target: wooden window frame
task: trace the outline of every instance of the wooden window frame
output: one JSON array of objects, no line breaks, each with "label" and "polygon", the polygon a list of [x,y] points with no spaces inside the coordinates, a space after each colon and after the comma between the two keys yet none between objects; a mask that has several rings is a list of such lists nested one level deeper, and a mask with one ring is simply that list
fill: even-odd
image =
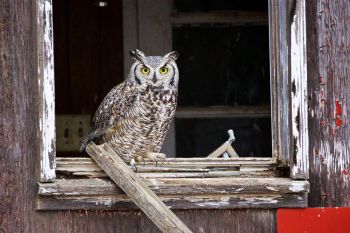
[{"label": "wooden window frame", "polygon": [[[158,178],[145,178],[145,182],[172,208],[182,209],[199,208],[207,209],[214,208],[218,209],[233,208],[262,208],[307,207],[307,193],[309,188],[308,175],[307,75],[306,68],[306,0],[289,1],[285,0],[269,0],[271,88],[271,108],[273,153],[272,158],[240,158],[235,161],[242,165],[253,162],[257,163],[268,162],[273,168],[282,167],[290,167],[290,178],[276,177],[230,177],[219,180],[207,178],[196,179]],[[37,11],[38,75],[39,120],[41,141],[39,149],[38,167],[39,187],[37,202],[37,210],[78,209],[132,209],[136,207],[125,195],[121,190],[110,181],[103,178],[89,179],[56,179],[56,167],[64,164],[64,159],[56,159],[55,138],[54,62],[53,47],[52,0],[36,0]],[[129,13],[124,16],[124,37],[128,38],[124,43],[124,49],[125,55],[131,49],[138,47],[146,51],[163,53],[171,49],[171,23],[162,20],[161,31],[158,27],[147,28],[147,33],[143,33],[145,24],[152,24],[152,18],[148,11],[137,11],[146,7],[149,2],[138,0],[123,0],[123,9]],[[93,169],[99,170],[89,158],[68,161],[69,166],[79,170],[74,162],[89,164]],[[158,7],[163,8],[161,17],[169,17],[170,9],[166,1],[158,1],[159,6],[152,4],[153,8]],[[167,43],[145,43],[151,39],[141,39],[145,37],[161,33],[161,38]],[[136,30],[128,30],[129,25],[138,25]],[[128,61],[124,67],[129,67]],[[87,168],[83,166],[82,171]]]}]

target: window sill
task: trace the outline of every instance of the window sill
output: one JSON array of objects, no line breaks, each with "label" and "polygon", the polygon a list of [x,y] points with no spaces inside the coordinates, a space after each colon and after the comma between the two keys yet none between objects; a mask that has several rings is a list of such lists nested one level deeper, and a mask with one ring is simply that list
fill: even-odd
[{"label": "window sill", "polygon": [[[309,182],[278,177],[270,178],[257,178],[221,177],[219,178],[144,178],[145,183],[164,201],[166,205],[173,209],[223,209],[246,208],[300,208],[307,207],[307,194],[309,190]],[[39,210],[54,210],[103,209],[115,210],[116,209],[137,209],[137,207],[124,193],[124,192],[108,179],[102,178],[94,178],[92,179],[57,179],[52,183],[39,183],[38,196],[36,208]]]}]

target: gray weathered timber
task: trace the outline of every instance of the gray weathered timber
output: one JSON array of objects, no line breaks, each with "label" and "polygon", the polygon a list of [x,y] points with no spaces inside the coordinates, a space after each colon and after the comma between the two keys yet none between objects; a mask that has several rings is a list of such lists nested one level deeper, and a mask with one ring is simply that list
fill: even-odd
[{"label": "gray weathered timber", "polygon": [[269,7],[270,46],[270,68],[271,90],[271,109],[273,154],[277,159],[281,167],[282,166],[289,166],[292,164],[293,156],[293,150],[291,115],[291,106],[290,99],[291,95],[290,82],[290,31],[290,15],[288,7],[288,0],[273,0],[268,1]]},{"label": "gray weathered timber", "polygon": [[350,162],[350,132],[349,128],[350,100],[350,84],[349,80],[350,74],[350,29],[349,25],[350,7],[350,2],[337,0],[332,1],[316,0],[307,1],[307,27],[308,35],[307,39],[308,47],[308,80],[309,106],[308,111],[310,144],[309,148],[311,193],[309,200],[311,206],[320,206],[329,207],[350,205]]},{"label": "gray weathered timber", "polygon": [[37,47],[38,89],[41,98],[38,99],[39,109],[39,126],[41,143],[40,144],[40,171],[39,175],[42,182],[53,181],[55,177],[56,138],[55,125],[55,103],[54,92],[55,88],[54,81],[54,64],[53,41],[52,3],[52,0],[38,0],[36,3],[36,10],[38,23],[37,26]]},{"label": "gray weathered timber", "polygon": [[96,162],[109,176],[152,221],[163,233],[190,233],[192,232],[151,190],[147,187],[127,165],[107,144],[105,144],[98,146],[91,142],[90,142],[86,149],[89,154]]},{"label": "gray weathered timber", "polygon": [[[229,195],[204,195],[178,196],[160,196],[161,200],[171,209],[243,209],[247,208],[252,209],[265,209],[288,208],[303,208],[307,207],[307,193],[302,194],[267,194],[251,195],[247,194]],[[77,210],[81,209],[88,210],[118,210],[139,209],[132,200],[128,199],[125,195],[115,196],[117,195],[110,196],[106,195],[96,196],[82,196],[41,196],[37,201],[36,208],[39,210]]]},{"label": "gray weathered timber", "polygon": [[[210,195],[245,194],[294,194],[307,193],[309,190],[309,185],[307,181],[299,181],[286,178],[241,178],[231,177],[229,178],[152,178],[142,179],[142,182],[158,195],[199,195],[212,194]],[[38,195],[53,196],[102,195],[120,195],[125,193],[111,181],[107,179],[73,179],[69,180],[61,179],[63,180],[58,179],[52,183],[39,183],[39,188]]]},{"label": "gray weathered timber", "polygon": [[[261,157],[247,157],[217,158],[210,158],[205,157],[201,158],[166,158],[158,161],[157,166],[162,167],[195,167],[202,166],[213,167],[217,166],[238,167],[270,167],[274,167],[276,163],[276,159]],[[95,166],[95,163],[90,158],[72,157],[58,157],[57,160],[57,169],[64,166],[77,165]],[[155,162],[146,158],[142,161],[135,164],[141,167],[156,166]]]},{"label": "gray weathered timber", "polygon": [[[168,158],[163,161],[159,161],[157,168],[154,162],[147,162],[148,160],[137,165],[137,169],[133,166],[129,167],[136,171],[139,177],[220,177],[236,176],[243,177],[275,177],[280,176],[280,172],[275,169],[275,160],[270,158],[235,158],[229,159],[185,158]],[[91,158],[73,157],[58,157],[56,163],[56,171],[59,177],[69,177],[73,176],[82,177],[108,177],[102,170]]]},{"label": "gray weathered timber", "polygon": [[[229,178],[161,178],[154,178],[142,179],[142,182],[158,195],[171,209],[218,209],[241,208],[298,208],[307,206],[307,193],[309,189],[309,185],[307,181],[297,181],[287,178],[234,178]],[[61,180],[57,179],[54,183],[39,183],[39,197],[37,201],[37,210],[77,209],[81,208],[86,209],[134,209],[138,207],[125,195],[126,194],[110,180],[102,179],[83,179]]]}]

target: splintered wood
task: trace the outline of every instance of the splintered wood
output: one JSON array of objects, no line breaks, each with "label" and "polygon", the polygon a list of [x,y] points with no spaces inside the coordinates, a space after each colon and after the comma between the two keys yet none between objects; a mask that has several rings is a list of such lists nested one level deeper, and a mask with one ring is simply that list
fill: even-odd
[{"label": "splintered wood", "polygon": [[[147,159],[143,162],[136,163],[136,166],[130,166],[137,174],[140,178],[155,177],[163,178],[180,177],[198,178],[213,177],[275,177],[279,175],[275,168],[275,159],[269,158],[235,158],[167,158],[156,163]],[[56,161],[56,171],[59,176],[66,176],[87,177],[91,178],[98,177],[108,177],[103,170],[90,158],[67,157],[63,158],[58,157]]]},{"label": "splintered wood", "polygon": [[141,181],[119,156],[106,144],[98,146],[90,142],[86,149],[89,154],[106,173],[132,200],[155,224],[163,233],[191,233],[192,231],[168,208],[155,193],[151,191],[149,187]]},{"label": "splintered wood", "polygon": [[[129,166],[142,181],[146,185],[169,207],[173,209],[221,209],[244,208],[298,208],[307,206],[307,195],[309,188],[309,182],[283,177],[276,168],[275,159],[269,158],[167,158],[157,163],[148,160],[136,164],[137,169],[133,166]],[[37,209],[44,210],[109,209],[134,209],[138,208],[126,194],[110,180],[108,175],[90,158],[79,158],[69,157],[61,158],[57,157],[57,179],[51,183],[39,183],[39,197],[37,201]]]}]

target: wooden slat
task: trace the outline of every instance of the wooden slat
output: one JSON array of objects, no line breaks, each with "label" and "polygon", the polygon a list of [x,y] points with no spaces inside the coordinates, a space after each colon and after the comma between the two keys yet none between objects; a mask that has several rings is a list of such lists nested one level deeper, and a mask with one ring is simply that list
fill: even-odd
[{"label": "wooden slat", "polygon": [[92,142],[88,144],[86,149],[88,153],[96,162],[108,175],[127,195],[150,219],[163,233],[190,233],[192,232],[169,208],[160,200],[158,196],[147,187],[127,165],[107,144],[97,146]]},{"label": "wooden slat", "polygon": [[[301,194],[287,194],[253,195],[225,195],[209,196],[205,195],[187,196],[160,196],[161,200],[171,209],[232,209],[255,208],[262,209],[275,208],[303,208],[307,207],[307,196],[306,192]],[[110,210],[124,210],[137,209],[137,206],[129,199],[123,198],[120,196],[74,196],[68,197],[40,196],[36,203],[36,208],[39,210],[78,210],[85,209],[92,210],[94,209],[99,210],[103,209]]]},{"label": "wooden slat", "polygon": [[293,165],[291,171],[291,177],[298,179],[308,179],[309,175],[309,143],[308,118],[309,102],[307,88],[308,83],[307,76],[307,56],[306,52],[307,47],[306,42],[307,39],[306,34],[306,0],[295,0],[295,9],[292,22],[291,23],[291,82],[293,86],[292,91],[291,104],[292,102],[292,121],[293,125],[292,130],[294,140],[293,144],[295,149]]},{"label": "wooden slat", "polygon": [[267,118],[271,116],[270,106],[241,106],[237,107],[181,107],[177,108],[175,115],[176,119],[190,119],[197,118],[195,119],[222,118],[233,118],[242,117],[246,118],[250,117],[255,118],[262,117]]},{"label": "wooden slat", "polygon": [[279,162],[279,166],[289,167],[292,163],[294,146],[293,146],[291,114],[291,89],[290,66],[290,18],[288,6],[293,1],[283,0],[268,0],[269,9],[270,57],[270,76],[271,102],[272,112],[271,116],[272,122],[272,132],[273,156],[277,158]]},{"label": "wooden slat", "polygon": [[[271,166],[275,165],[276,161],[274,158],[258,157],[222,158],[210,158],[204,157],[202,158],[166,158],[158,162],[158,166],[163,167],[169,165],[173,166],[177,165],[181,166],[182,165],[187,166],[187,164],[192,164],[192,166],[202,165],[213,166],[218,166],[222,165],[229,166]],[[72,157],[58,157],[56,163],[57,163],[57,167],[65,165],[81,164],[90,165],[94,164],[93,160],[90,158]],[[146,161],[137,163],[138,165],[143,166],[152,165],[153,167],[156,163],[146,159],[144,160]]]},{"label": "wooden slat", "polygon": [[[130,167],[141,177],[221,177],[233,176],[248,177],[274,177],[279,176],[279,172],[274,168],[275,164],[274,159],[268,158],[235,158],[231,159],[216,158],[212,159],[204,158],[168,158],[162,162],[159,162],[156,168],[155,163],[147,160],[143,163],[137,163],[137,169],[133,166]],[[91,158],[71,157],[58,157],[56,172],[60,177],[68,175],[70,176],[87,177],[108,177],[96,164]]]},{"label": "wooden slat", "polygon": [[226,23],[238,25],[243,25],[247,24],[254,25],[268,25],[268,16],[266,12],[238,11],[222,11],[218,12],[212,11],[214,12],[191,12],[187,13],[181,12],[171,14],[171,23],[176,25],[177,24],[195,24],[218,23]]},{"label": "wooden slat", "polygon": [[[216,171],[210,172],[211,171],[207,172],[150,172],[136,173],[139,178],[199,178],[218,177],[226,177],[239,176],[241,172],[237,171]],[[108,178],[107,174],[103,172],[73,172],[72,174],[75,176],[81,177],[96,178]]]},{"label": "wooden slat", "polygon": [[[306,181],[298,181],[287,178],[249,178],[227,177],[222,177],[220,178],[152,178],[142,179],[143,183],[147,185],[152,191],[159,195],[187,195],[210,194],[214,195],[225,194],[279,194],[283,193],[287,194],[300,193],[306,193],[309,189],[309,183]],[[121,195],[125,193],[110,180],[102,179],[74,179],[68,180],[62,179],[58,179],[52,183],[39,183],[39,195],[54,196],[96,195]]]},{"label": "wooden slat", "polygon": [[38,120],[40,132],[40,142],[39,146],[40,150],[40,159],[39,157],[40,164],[39,175],[40,181],[45,182],[51,181],[55,179],[55,158],[56,154],[55,141],[55,104],[54,68],[53,39],[52,5],[52,0],[36,0],[37,32],[37,63],[38,99],[39,118]]}]

